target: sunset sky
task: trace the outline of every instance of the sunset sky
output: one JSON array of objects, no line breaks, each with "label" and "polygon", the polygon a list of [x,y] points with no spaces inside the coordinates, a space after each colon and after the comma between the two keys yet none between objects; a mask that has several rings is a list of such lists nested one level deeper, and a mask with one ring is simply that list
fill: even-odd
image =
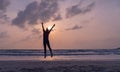
[{"label": "sunset sky", "polygon": [[107,48],[108,49],[120,47],[120,0],[0,0],[0,49],[43,49],[42,38],[42,31],[41,22],[43,22],[46,27],[54,25],[52,24],[56,24],[55,29],[51,32],[50,36],[50,40],[52,48],[53,49],[99,49],[103,49]]}]

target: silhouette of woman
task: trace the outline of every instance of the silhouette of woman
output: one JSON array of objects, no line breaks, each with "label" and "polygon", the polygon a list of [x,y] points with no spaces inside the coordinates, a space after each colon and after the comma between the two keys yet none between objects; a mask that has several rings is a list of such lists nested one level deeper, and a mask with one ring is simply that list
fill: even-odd
[{"label": "silhouette of woman", "polygon": [[42,23],[43,35],[43,39],[44,51],[44,58],[46,58],[46,45],[47,45],[50,51],[51,57],[53,57],[53,55],[51,47],[49,41],[49,35],[53,28],[54,28],[55,24],[54,24],[50,30],[49,30],[47,27],[45,31],[44,26],[42,22],[41,25]]}]

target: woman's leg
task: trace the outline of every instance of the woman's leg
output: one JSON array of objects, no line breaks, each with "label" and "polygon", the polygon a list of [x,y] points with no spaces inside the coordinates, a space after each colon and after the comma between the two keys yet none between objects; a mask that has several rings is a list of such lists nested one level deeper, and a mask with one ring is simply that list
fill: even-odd
[{"label": "woman's leg", "polygon": [[53,57],[53,55],[51,47],[49,42],[48,40],[47,44],[51,54],[51,57]]},{"label": "woman's leg", "polygon": [[46,58],[46,43],[44,41],[44,58]]}]

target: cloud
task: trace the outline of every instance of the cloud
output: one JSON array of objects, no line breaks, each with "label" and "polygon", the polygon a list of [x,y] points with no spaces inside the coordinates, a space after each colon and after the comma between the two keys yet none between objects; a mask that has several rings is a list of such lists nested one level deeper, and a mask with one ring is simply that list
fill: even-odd
[{"label": "cloud", "polygon": [[76,25],[71,28],[67,28],[66,30],[75,30],[83,28],[84,27]]},{"label": "cloud", "polygon": [[33,2],[28,5],[27,6],[24,11],[21,11],[18,13],[16,18],[12,20],[12,24],[22,28],[25,28],[26,24],[30,25],[34,25],[38,23],[38,21],[47,22],[53,19],[54,20],[60,20],[61,19],[60,15],[57,14],[59,10],[58,4],[58,0],[41,0],[41,2],[39,3],[36,1]]},{"label": "cloud", "polygon": [[60,14],[57,15],[53,17],[53,21],[63,20],[62,19],[62,18]]},{"label": "cloud", "polygon": [[83,24],[89,24],[91,20],[84,20],[80,22]]},{"label": "cloud", "polygon": [[84,7],[82,7],[83,1],[80,2],[80,3],[72,6],[66,9],[67,13],[66,11],[66,18],[70,18],[79,14],[84,14],[90,12],[93,8],[95,4],[94,2],[93,2],[89,4]]},{"label": "cloud", "polygon": [[6,24],[4,23],[9,22],[9,17],[3,13],[0,13],[0,24]]},{"label": "cloud", "polygon": [[0,35],[0,39],[4,38],[8,38],[10,36],[6,33],[8,32],[1,32]]},{"label": "cloud", "polygon": [[36,35],[40,38],[41,37],[41,33],[39,29],[34,28],[32,31],[32,35]]},{"label": "cloud", "polygon": [[0,0],[0,20],[1,24],[4,24],[7,20],[8,22],[8,18],[9,19],[5,13],[7,9],[8,5],[9,7],[10,1],[8,0]]},{"label": "cloud", "polygon": [[9,0],[0,0],[0,10],[2,11],[6,11],[7,7],[9,6],[10,2]]},{"label": "cloud", "polygon": [[90,12],[93,8],[95,4],[93,1],[91,4],[89,4],[85,9],[84,7],[82,13],[85,13]]},{"label": "cloud", "polygon": [[31,30],[31,34],[27,36],[21,40],[19,41],[27,41],[33,39],[40,39],[41,37],[41,33],[39,29],[38,29],[35,28]]}]

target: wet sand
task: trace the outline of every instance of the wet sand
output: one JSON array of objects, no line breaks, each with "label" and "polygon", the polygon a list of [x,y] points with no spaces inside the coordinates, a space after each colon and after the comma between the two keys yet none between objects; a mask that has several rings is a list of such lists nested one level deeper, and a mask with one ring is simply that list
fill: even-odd
[{"label": "wet sand", "polygon": [[22,60],[18,61],[0,61],[0,72],[120,72],[120,61],[29,61]]}]

